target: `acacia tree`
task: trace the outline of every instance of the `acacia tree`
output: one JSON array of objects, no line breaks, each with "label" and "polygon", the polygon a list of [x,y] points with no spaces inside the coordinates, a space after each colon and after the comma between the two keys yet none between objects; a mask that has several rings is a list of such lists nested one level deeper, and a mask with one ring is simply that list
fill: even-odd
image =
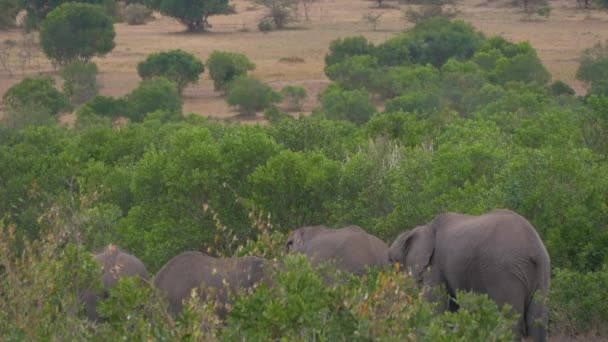
[{"label": "acacia tree", "polygon": [[193,55],[182,50],[178,49],[169,51],[150,54],[145,61],[140,62],[137,67],[138,72],[142,79],[148,79],[159,76],[164,77],[175,83],[178,91],[180,95],[187,84],[197,82],[200,74],[204,72],[204,66],[202,62]]},{"label": "acacia tree", "polygon": [[230,14],[232,9],[229,5],[228,0],[148,0],[147,6],[159,11],[164,15],[169,16],[174,18],[187,27],[188,32],[205,31],[210,25],[208,21],[209,16],[223,14]]},{"label": "acacia tree", "polygon": [[82,3],[65,3],[49,13],[40,30],[40,42],[43,50],[47,57],[57,64],[62,65],[75,61],[89,62],[93,56],[103,56],[111,51],[115,46],[115,32],[111,18],[105,14],[101,7]]}]

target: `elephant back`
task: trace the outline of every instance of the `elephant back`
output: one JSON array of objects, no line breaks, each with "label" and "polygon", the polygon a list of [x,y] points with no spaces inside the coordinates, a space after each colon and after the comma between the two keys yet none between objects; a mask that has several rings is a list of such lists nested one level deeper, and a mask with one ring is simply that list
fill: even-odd
[{"label": "elephant back", "polygon": [[331,260],[335,262],[337,267],[341,270],[360,274],[364,272],[366,267],[377,267],[386,265],[388,262],[388,246],[382,241],[376,237],[365,232],[361,227],[355,226],[344,227],[346,228],[334,229],[326,229],[315,234],[310,240],[306,242],[303,251],[313,264]]},{"label": "elephant back", "polygon": [[263,259],[255,257],[227,258],[214,258],[200,252],[185,252],[171,259],[157,274],[153,284],[166,295],[173,313],[179,313],[183,307],[183,300],[189,298],[192,290],[202,286],[201,300],[207,300],[212,292],[214,299],[218,300],[221,305],[217,312],[220,317],[224,317],[226,313],[224,305],[229,302],[230,294],[241,288],[249,288],[261,280],[263,276]]},{"label": "elephant back", "polygon": [[149,275],[145,265],[137,258],[121,249],[115,245],[109,245],[94,255],[94,258],[100,266],[101,270],[100,280],[102,284],[102,288],[100,292],[88,291],[84,293],[83,298],[85,305],[85,310],[89,319],[95,321],[100,320],[96,310],[96,305],[99,300],[107,297],[109,289],[117,283],[121,278],[126,277],[138,276],[142,279],[148,279]]}]

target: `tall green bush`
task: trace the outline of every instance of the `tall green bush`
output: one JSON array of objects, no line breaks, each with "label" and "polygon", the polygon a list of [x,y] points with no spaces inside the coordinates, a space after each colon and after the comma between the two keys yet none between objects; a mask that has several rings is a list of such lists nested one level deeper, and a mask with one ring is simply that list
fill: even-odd
[{"label": "tall green bush", "polygon": [[246,76],[248,72],[254,70],[255,66],[245,55],[237,53],[219,51],[215,50],[210,55],[206,63],[209,70],[209,74],[214,83],[215,90],[222,91],[226,91],[230,82],[242,76]]}]

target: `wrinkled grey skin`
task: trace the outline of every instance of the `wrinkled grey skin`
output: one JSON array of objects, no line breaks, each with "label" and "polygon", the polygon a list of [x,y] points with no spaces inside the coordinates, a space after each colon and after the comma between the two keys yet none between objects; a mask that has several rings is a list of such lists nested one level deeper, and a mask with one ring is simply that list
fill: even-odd
[{"label": "wrinkled grey skin", "polygon": [[164,265],[157,274],[153,284],[167,296],[171,310],[176,314],[182,311],[184,300],[189,300],[193,289],[203,286],[203,292],[198,293],[203,300],[208,297],[210,288],[214,288],[215,297],[222,306],[217,311],[218,316],[223,319],[227,312],[224,306],[231,301],[227,292],[233,294],[239,289],[250,289],[264,279],[264,259],[252,256],[229,258],[215,258],[200,252],[193,251],[179,254]]},{"label": "wrinkled grey skin", "polygon": [[[544,245],[536,231],[526,219],[509,210],[495,210],[480,216],[470,216],[452,213],[438,215],[431,223],[401,234],[391,246],[389,254],[391,262],[398,262],[404,265],[403,269],[408,271],[425,284],[427,299],[433,299],[429,288],[444,284],[450,296],[454,297],[456,290],[463,290],[486,294],[500,306],[507,303],[521,316],[514,329],[516,336],[530,336],[535,341],[546,341],[547,337],[546,331],[548,315],[544,300],[549,290],[550,280],[550,260]],[[457,309],[457,305],[451,300],[448,308],[453,311]],[[535,294],[537,300],[532,301]]]},{"label": "wrinkled grey skin", "polygon": [[338,269],[349,272],[360,274],[364,273],[366,267],[382,267],[388,264],[388,246],[383,241],[372,235],[367,233],[361,228],[356,225],[338,229],[331,229],[324,226],[314,226],[312,227],[301,227],[291,232],[285,246],[287,253],[304,253],[313,265],[326,261],[333,261]]},{"label": "wrinkled grey skin", "polygon": [[100,265],[102,272],[100,279],[102,286],[102,292],[86,291],[84,295],[85,310],[89,319],[95,321],[100,320],[96,310],[97,302],[107,297],[109,288],[113,286],[123,277],[138,276],[143,279],[148,279],[148,273],[144,264],[137,258],[125,252],[115,245],[109,245],[95,255],[94,258]]}]

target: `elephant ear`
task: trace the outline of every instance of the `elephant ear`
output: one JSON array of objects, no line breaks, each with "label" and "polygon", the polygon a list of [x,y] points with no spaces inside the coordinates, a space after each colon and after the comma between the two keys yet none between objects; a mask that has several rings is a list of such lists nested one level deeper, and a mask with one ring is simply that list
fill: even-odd
[{"label": "elephant ear", "polygon": [[301,252],[304,244],[304,240],[305,228],[298,228],[290,233],[288,237],[287,241],[285,245],[285,253]]},{"label": "elephant ear", "polygon": [[403,263],[404,261],[406,267],[409,268],[413,275],[418,278],[421,277],[426,267],[430,265],[434,251],[435,241],[435,237],[434,230],[429,226],[419,226],[405,236],[402,247]]}]

